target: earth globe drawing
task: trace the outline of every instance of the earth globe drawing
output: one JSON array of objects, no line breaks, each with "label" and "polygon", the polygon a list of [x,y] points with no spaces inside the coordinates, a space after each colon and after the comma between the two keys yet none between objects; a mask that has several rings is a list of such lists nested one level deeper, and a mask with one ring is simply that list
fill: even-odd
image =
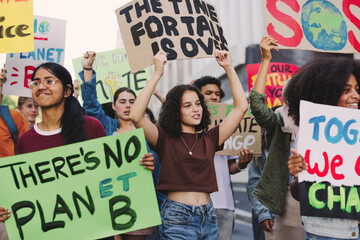
[{"label": "earth globe drawing", "polygon": [[303,30],[304,34],[306,38],[315,48],[323,50],[332,51],[337,51],[343,49],[347,42],[347,27],[343,16],[337,7],[328,1],[324,0],[309,0],[303,5],[302,10],[301,18]]},{"label": "earth globe drawing", "polygon": [[50,26],[49,22],[45,21],[44,21],[40,23],[39,26],[39,32],[44,35],[46,35],[50,30]]}]

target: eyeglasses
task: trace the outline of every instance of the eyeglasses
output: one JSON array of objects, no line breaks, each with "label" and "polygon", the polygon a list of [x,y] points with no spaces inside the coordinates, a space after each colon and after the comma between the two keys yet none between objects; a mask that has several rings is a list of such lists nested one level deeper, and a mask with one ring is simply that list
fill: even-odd
[{"label": "eyeglasses", "polygon": [[57,81],[59,81],[59,79],[53,78],[46,78],[48,79],[40,80],[36,80],[32,81],[29,83],[29,87],[31,90],[35,89],[39,87],[42,82],[45,87],[49,87],[53,86],[56,82]]}]

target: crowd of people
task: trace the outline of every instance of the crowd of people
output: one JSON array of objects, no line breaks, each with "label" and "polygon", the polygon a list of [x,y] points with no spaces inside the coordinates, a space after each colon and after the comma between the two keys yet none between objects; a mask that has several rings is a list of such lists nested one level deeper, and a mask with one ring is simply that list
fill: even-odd
[{"label": "crowd of people", "polygon": [[[128,87],[119,88],[114,94],[110,109],[98,103],[96,89],[96,71],[92,68],[96,55],[94,51],[83,53],[83,69],[80,73],[83,105],[81,106],[77,98],[78,81],[74,81],[68,71],[61,65],[51,62],[44,63],[36,67],[29,85],[32,97],[18,97],[18,112],[2,106],[11,118],[16,128],[13,132],[2,113],[0,120],[0,157],[22,154],[125,132],[140,128],[144,130],[148,151],[140,160],[140,165],[152,172],[162,223],[158,226],[137,230],[103,239],[132,239],[136,240],[155,239],[211,239],[230,240],[233,231],[235,205],[230,175],[239,173],[249,165],[249,177],[247,185],[248,196],[252,207],[254,239],[360,239],[358,220],[300,216],[297,174],[307,169],[304,159],[295,149],[299,126],[299,110],[300,100],[336,106],[358,109],[359,101],[360,61],[343,57],[319,59],[307,63],[286,82],[282,94],[284,105],[271,109],[267,106],[265,92],[268,68],[272,57],[271,51],[278,51],[276,40],[266,35],[260,42],[262,57],[261,65],[253,87],[250,91],[248,99],[234,68],[230,52],[215,50],[214,57],[219,66],[223,68],[229,81],[234,108],[220,124],[209,129],[210,115],[206,102],[220,102],[225,95],[219,79],[211,76],[205,76],[174,87],[163,97],[156,88],[164,72],[168,54],[160,50],[154,57],[154,73],[138,96]],[[241,149],[237,155],[216,155],[236,129],[249,108],[262,129],[262,155],[256,158],[248,148]],[[0,207],[0,240],[8,239],[4,223],[12,215],[8,208]],[[154,94],[162,103],[158,121],[147,105]],[[6,78],[6,70],[2,69],[0,77],[0,93]],[[40,107],[41,121],[37,120]]]}]

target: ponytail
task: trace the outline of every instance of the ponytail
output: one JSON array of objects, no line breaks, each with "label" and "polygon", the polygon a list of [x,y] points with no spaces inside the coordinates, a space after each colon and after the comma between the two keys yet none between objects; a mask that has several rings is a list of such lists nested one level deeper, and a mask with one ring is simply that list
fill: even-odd
[{"label": "ponytail", "polygon": [[81,109],[81,106],[79,102],[75,97],[71,95],[70,97],[66,98],[65,102],[64,111],[64,112],[61,118],[61,124],[62,128],[61,135],[63,138],[66,144],[70,144],[83,141],[86,139],[86,134],[84,126],[84,122],[83,113]]}]

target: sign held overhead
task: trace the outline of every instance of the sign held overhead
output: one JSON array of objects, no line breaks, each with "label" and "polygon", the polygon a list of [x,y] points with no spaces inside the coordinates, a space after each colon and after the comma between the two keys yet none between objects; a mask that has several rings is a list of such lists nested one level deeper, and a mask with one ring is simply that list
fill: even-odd
[{"label": "sign held overhead", "polygon": [[139,0],[128,3],[115,11],[130,64],[131,71],[135,72],[143,68],[153,64],[153,57],[160,49],[168,53],[168,60],[198,58],[204,58],[213,56],[214,49],[224,50],[228,50],[228,46],[216,10],[214,6],[202,0],[172,1],[148,0]]}]

